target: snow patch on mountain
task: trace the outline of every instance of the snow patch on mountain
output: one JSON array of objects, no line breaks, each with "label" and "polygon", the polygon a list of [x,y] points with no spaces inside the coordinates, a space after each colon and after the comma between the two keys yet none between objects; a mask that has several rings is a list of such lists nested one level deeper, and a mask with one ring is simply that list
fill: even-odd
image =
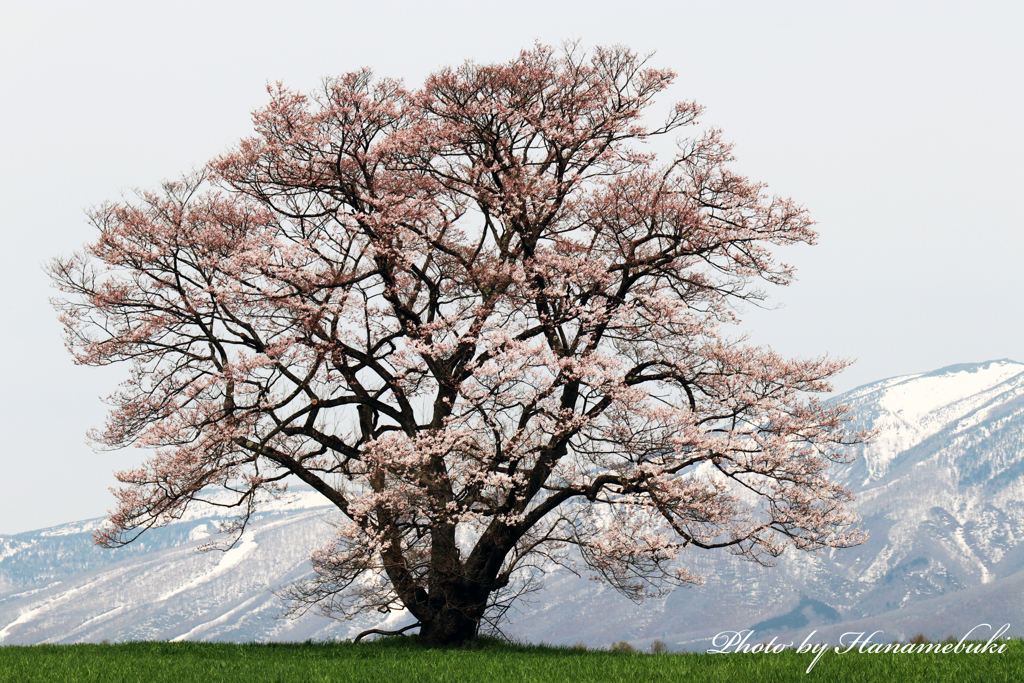
[{"label": "snow patch on mountain", "polygon": [[865,427],[869,424],[878,433],[871,443],[862,449],[867,474],[864,484],[878,480],[886,474],[897,456],[945,429],[962,421],[958,428],[962,431],[975,427],[989,419],[1007,397],[1020,395],[1024,382],[1024,364],[1004,359],[978,364],[960,364],[930,372],[891,378],[858,388],[834,399],[858,407],[858,426]]},{"label": "snow patch on mountain", "polygon": [[209,582],[234,569],[250,554],[257,549],[258,544],[249,533],[245,535],[230,549],[223,553],[215,565],[203,573],[193,578],[186,583],[160,596],[156,602],[162,602],[205,583]]},{"label": "snow patch on mountain", "polygon": [[193,639],[219,625],[225,624],[233,617],[244,612],[254,604],[259,598],[259,596],[254,596],[216,618],[206,622],[201,623],[183,634],[171,639],[171,642],[178,642]]},{"label": "snow patch on mountain", "polygon": [[900,414],[910,421],[918,421],[932,413],[970,397],[976,397],[984,394],[997,385],[1024,372],[1024,365],[1004,360],[971,366],[953,366],[927,374],[913,376],[888,388],[879,402],[881,407]]}]

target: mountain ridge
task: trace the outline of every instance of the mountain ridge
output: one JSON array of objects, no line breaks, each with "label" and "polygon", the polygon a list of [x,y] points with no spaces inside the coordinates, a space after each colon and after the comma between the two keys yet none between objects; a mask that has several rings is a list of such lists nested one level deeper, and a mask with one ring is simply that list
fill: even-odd
[{"label": "mountain ridge", "polygon": [[[831,400],[849,403],[854,429],[879,429],[875,443],[860,447],[862,458],[834,472],[856,495],[856,508],[871,536],[863,546],[820,554],[785,553],[775,568],[765,569],[724,553],[687,554],[684,565],[709,579],[704,587],[679,589],[638,606],[603,585],[561,571],[548,575],[546,587],[512,614],[505,633],[533,642],[603,644],[625,639],[641,646],[657,638],[677,648],[702,649],[718,631],[756,627],[766,635],[799,635],[796,629],[830,634],[873,623],[894,639],[921,632],[935,639],[964,632],[974,625],[1005,618],[1022,605],[1010,594],[1024,582],[1024,363],[1002,359],[889,378],[858,387]],[[309,574],[308,551],[329,537],[333,512],[311,492],[298,491],[268,505],[236,547],[226,554],[193,552],[208,537],[218,517],[201,510],[165,528],[151,531],[116,560],[101,549],[85,550],[88,521],[0,537],[0,644],[111,639],[292,640],[351,637],[361,629],[381,625],[382,616],[340,623],[310,613],[293,622],[277,618],[285,607],[271,592]],[[413,620],[405,613],[387,615],[383,628],[403,626]]]}]

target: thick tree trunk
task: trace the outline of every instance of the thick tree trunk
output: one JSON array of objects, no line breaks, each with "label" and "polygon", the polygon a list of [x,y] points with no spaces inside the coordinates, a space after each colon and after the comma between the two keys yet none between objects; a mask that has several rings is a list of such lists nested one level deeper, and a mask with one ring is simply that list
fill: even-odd
[{"label": "thick tree trunk", "polygon": [[461,610],[447,609],[440,613],[434,618],[421,623],[419,635],[421,642],[434,646],[459,645],[477,636],[480,620],[479,616],[474,617]]},{"label": "thick tree trunk", "polygon": [[486,608],[489,591],[481,590],[478,586],[468,587],[464,584],[448,585],[433,590],[428,605],[428,614],[420,616],[419,638],[424,643],[435,646],[459,645],[471,639],[477,635]]},{"label": "thick tree trunk", "polygon": [[[431,561],[428,582],[426,607],[414,613],[421,623],[419,637],[422,642],[434,646],[458,645],[471,639],[477,635],[492,587],[481,582],[479,576],[468,577],[466,566],[461,562],[459,546],[456,541],[456,524],[448,518],[440,518],[431,525]],[[438,485],[434,493],[437,499],[447,502],[452,500],[451,490]],[[443,463],[437,463],[438,470],[432,473],[436,481],[444,481]]]}]

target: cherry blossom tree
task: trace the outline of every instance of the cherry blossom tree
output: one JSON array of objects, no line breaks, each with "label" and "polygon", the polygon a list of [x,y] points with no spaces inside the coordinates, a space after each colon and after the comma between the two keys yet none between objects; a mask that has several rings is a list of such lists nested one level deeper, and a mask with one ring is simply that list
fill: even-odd
[{"label": "cherry blossom tree", "polygon": [[[701,107],[688,101],[673,106],[660,126],[641,118],[674,77],[623,48],[558,51],[539,45],[508,63],[442,69],[416,89],[360,71],[329,80],[312,96],[272,86],[269,104],[254,115],[255,135],[192,175],[90,213],[99,238],[81,253],[52,261],[50,274],[65,295],[56,302],[77,363],[131,365],[130,377],[113,397],[108,424],[94,436],[105,447],[141,446],[155,453],[142,467],[118,473],[117,506],[97,542],[114,548],[176,518],[214,491],[239,513],[227,539],[238,538],[256,507],[297,477],[341,511],[335,538],[312,552],[313,577],[288,591],[293,607],[347,618],[368,610],[409,610],[426,642],[444,644],[470,639],[554,563],[572,562],[635,600],[701,579],[681,565],[687,550],[720,548],[767,565],[788,546],[810,551],[861,543],[846,490],[827,478],[829,463],[850,461],[850,446],[864,437],[844,430],[845,408],[813,400],[845,362],[827,359],[793,360],[724,336],[740,302],[758,302],[757,281],[786,285],[793,274],[771,254],[775,246],[815,242],[806,210],[729,170],[732,152],[718,131],[695,128]],[[649,151],[649,139],[692,129],[667,161]]]}]

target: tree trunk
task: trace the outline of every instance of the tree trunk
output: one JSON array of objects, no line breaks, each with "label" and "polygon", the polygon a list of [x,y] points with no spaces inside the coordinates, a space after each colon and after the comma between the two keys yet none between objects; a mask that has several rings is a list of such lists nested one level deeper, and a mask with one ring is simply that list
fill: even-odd
[{"label": "tree trunk", "polygon": [[458,645],[464,643],[477,635],[486,602],[476,600],[464,602],[460,600],[449,601],[438,609],[431,618],[421,619],[419,638],[423,643],[433,646],[439,646]]}]

